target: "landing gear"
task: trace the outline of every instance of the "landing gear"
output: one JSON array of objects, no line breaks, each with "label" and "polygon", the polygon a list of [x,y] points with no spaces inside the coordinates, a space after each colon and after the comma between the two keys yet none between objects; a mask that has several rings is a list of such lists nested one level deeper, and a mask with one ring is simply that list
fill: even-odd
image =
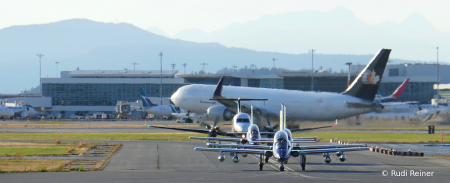
[{"label": "landing gear", "polygon": [[270,158],[271,157],[267,157],[266,155],[265,159],[265,163],[269,163],[268,162]]},{"label": "landing gear", "polygon": [[306,156],[303,154],[301,154],[300,157],[300,164],[303,172],[304,170],[305,172],[306,162]]},{"label": "landing gear", "polygon": [[259,163],[260,171],[263,170],[264,163],[263,162],[263,155],[260,155],[260,162]]},{"label": "landing gear", "polygon": [[284,166],[282,162],[279,168],[281,170],[279,171],[284,171]]}]

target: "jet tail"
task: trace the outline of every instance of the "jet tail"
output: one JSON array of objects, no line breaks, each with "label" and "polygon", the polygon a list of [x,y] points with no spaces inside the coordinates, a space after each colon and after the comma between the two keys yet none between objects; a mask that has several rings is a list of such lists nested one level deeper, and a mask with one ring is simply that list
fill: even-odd
[{"label": "jet tail", "polygon": [[360,73],[353,82],[343,93],[349,95],[357,97],[365,100],[372,101],[374,100],[380,84],[386,65],[388,61],[391,50],[389,49],[381,49],[372,59],[364,69]]},{"label": "jet tail", "polygon": [[171,107],[172,111],[172,113],[180,113],[181,111],[179,107],[174,104],[171,100],[169,100],[170,102]]},{"label": "jet tail", "polygon": [[144,108],[148,107],[157,106],[157,105],[152,103],[149,98],[149,97],[143,88],[140,88],[141,96],[141,98],[142,104]]},{"label": "jet tail", "polygon": [[391,98],[396,98],[400,97],[406,87],[407,83],[409,82],[410,78],[407,78],[394,92],[390,97]]}]

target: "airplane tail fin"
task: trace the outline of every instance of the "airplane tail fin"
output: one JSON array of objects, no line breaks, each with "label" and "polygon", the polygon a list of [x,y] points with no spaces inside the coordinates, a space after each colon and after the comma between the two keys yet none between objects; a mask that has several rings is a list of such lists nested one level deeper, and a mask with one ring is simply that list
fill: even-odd
[{"label": "airplane tail fin", "polygon": [[368,64],[359,74],[354,80],[353,83],[342,93],[349,95],[360,98],[366,100],[373,101],[375,97],[379,87],[380,82],[381,82],[384,71],[389,58],[389,55],[391,51],[390,49],[381,49],[372,59]]},{"label": "airplane tail fin", "polygon": [[149,97],[143,88],[140,88],[141,96],[141,98],[142,104],[145,109],[147,107],[158,106],[154,104],[150,101]]},{"label": "airplane tail fin", "polygon": [[179,107],[174,104],[171,100],[169,100],[170,102],[171,107],[172,111],[172,113],[180,113],[181,111]]},{"label": "airplane tail fin", "polygon": [[410,78],[407,78],[393,93],[390,97],[391,98],[396,98],[400,97],[406,87],[407,83],[409,82]]}]

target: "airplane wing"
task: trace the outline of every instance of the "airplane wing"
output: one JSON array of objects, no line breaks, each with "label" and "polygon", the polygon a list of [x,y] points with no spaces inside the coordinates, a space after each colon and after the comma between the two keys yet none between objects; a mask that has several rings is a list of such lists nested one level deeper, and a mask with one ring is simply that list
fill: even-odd
[{"label": "airplane wing", "polygon": [[314,149],[326,149],[333,148],[331,149],[341,148],[358,147],[366,147],[366,145],[362,144],[352,144],[348,145],[320,145],[304,146],[297,146],[292,149],[297,150]]},{"label": "airplane wing", "polygon": [[195,147],[194,150],[201,151],[208,151],[225,152],[233,152],[237,153],[254,154],[265,154],[268,150],[250,149],[244,149],[226,148],[218,148],[200,147]]},{"label": "airplane wing", "polygon": [[347,106],[351,108],[368,108],[376,106],[374,104],[362,103],[350,102],[346,102]]},{"label": "airplane wing", "polygon": [[298,150],[293,150],[291,151],[296,151],[300,153],[301,154],[310,154],[321,153],[338,152],[354,151],[358,151],[367,150],[370,148],[368,147],[351,147],[349,148],[332,148],[316,149]]},{"label": "airplane wing", "polygon": [[[155,126],[149,125],[148,127],[158,128],[167,129],[177,130],[184,131],[195,132],[200,133],[209,134],[209,130],[207,129],[201,129],[185,128],[171,127]],[[234,136],[234,135],[226,133],[222,133],[218,132],[219,135],[228,136]]]},{"label": "airplane wing", "polygon": [[272,146],[264,145],[249,145],[233,144],[227,144],[211,143],[207,143],[206,145],[209,147],[221,147],[238,148],[242,148],[259,149],[264,149],[268,150],[272,149]]},{"label": "airplane wing", "polygon": [[190,136],[189,139],[193,139],[206,140],[223,141],[231,141],[238,142],[247,141],[246,139],[238,138],[229,138],[213,137],[200,137]]},{"label": "airplane wing", "polygon": [[309,128],[295,128],[293,129],[289,128],[290,131],[293,132],[305,131],[318,129],[325,128],[335,127],[335,125],[328,125],[326,126],[311,127]]}]

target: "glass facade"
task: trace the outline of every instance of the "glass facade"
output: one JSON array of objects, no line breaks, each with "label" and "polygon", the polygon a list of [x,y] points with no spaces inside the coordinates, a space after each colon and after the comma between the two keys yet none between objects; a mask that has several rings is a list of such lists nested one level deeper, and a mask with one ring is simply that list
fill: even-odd
[{"label": "glass facade", "polygon": [[[215,78],[197,77],[185,77],[185,83],[190,84],[211,84],[216,85],[220,79],[221,78]],[[239,86],[241,86],[241,78],[229,77],[225,77],[224,81],[224,85]]]},{"label": "glass facade", "polygon": [[[436,82],[409,82],[406,87],[402,94],[396,101],[416,101],[422,103],[430,103],[433,96],[438,93],[433,89],[433,85]],[[314,91],[338,92],[339,93],[345,91],[347,87],[347,77],[314,77]],[[284,89],[296,90],[311,91],[311,77],[284,77]],[[379,89],[380,93],[384,96],[388,96],[392,94],[403,82],[387,82],[385,83],[381,82]]]},{"label": "glass facade", "polygon": [[[100,106],[104,105],[109,106],[115,106],[118,101],[135,101],[140,99],[140,88],[144,88],[150,97],[160,97],[160,84],[128,84],[124,83],[110,84],[94,83],[96,84],[88,83],[66,84],[52,83],[42,83],[42,94],[46,97],[52,97],[52,105],[60,105],[83,106]],[[162,93],[163,97],[169,97],[180,87],[186,84],[162,84]]]},{"label": "glass facade", "polygon": [[[347,87],[347,77],[314,77],[314,91],[340,92],[343,92]],[[311,77],[284,77],[283,81],[284,89],[295,90],[311,91]]]},{"label": "glass facade", "polygon": [[[408,101],[415,101],[419,102],[423,104],[428,104],[430,103],[433,96],[437,94],[437,91],[433,89],[433,85],[437,83],[433,82],[409,82],[406,86],[402,94],[399,98],[395,100],[401,102]],[[379,89],[380,93],[384,96],[388,96],[392,94],[402,83],[403,82],[390,82],[388,83],[381,83]]]},{"label": "glass facade", "polygon": [[[283,79],[281,78],[272,78],[268,79],[260,79],[260,85],[259,87],[265,88],[269,88],[284,89],[283,84]],[[250,85],[250,78],[249,80],[249,87]]]}]

